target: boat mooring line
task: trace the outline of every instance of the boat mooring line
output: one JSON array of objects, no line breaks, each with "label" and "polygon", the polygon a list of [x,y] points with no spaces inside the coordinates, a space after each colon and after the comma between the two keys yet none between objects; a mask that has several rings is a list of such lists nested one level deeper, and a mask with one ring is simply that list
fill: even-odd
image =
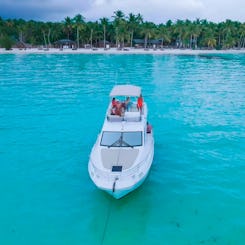
[{"label": "boat mooring line", "polygon": [[103,245],[105,237],[107,230],[108,225],[110,216],[111,214],[112,203],[112,199],[110,199],[110,203],[109,201],[108,208],[106,218],[103,232],[101,241],[101,245]]},{"label": "boat mooring line", "polygon": [[118,179],[119,178],[115,178],[113,185],[112,193],[113,192],[114,193],[115,192],[116,182]]}]

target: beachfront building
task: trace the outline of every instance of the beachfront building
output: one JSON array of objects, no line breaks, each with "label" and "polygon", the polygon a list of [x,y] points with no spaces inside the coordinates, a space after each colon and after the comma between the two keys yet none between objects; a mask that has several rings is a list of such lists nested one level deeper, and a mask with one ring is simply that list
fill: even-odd
[{"label": "beachfront building", "polygon": [[55,42],[54,41],[54,46],[55,48],[64,49],[77,49],[77,44],[76,42],[69,39],[62,39],[60,40],[59,40]]},{"label": "beachfront building", "polygon": [[[155,49],[158,48],[162,48],[162,39],[149,39],[146,44],[146,48],[151,48]],[[133,44],[135,48],[145,48],[145,39],[133,39]]]},{"label": "beachfront building", "polygon": [[108,49],[113,46],[113,44],[106,40],[104,41],[105,40],[100,40],[98,43],[98,47],[100,48],[104,48]]}]

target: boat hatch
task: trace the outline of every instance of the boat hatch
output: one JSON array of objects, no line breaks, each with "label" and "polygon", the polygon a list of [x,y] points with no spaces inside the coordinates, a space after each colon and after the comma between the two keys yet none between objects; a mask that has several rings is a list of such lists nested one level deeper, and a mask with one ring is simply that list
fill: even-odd
[{"label": "boat hatch", "polygon": [[122,172],[122,166],[112,166],[112,172]]}]

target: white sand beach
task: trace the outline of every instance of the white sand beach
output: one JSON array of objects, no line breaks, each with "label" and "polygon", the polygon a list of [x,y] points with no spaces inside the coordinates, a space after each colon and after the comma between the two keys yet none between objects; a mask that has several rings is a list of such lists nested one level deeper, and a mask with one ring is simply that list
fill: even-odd
[{"label": "white sand beach", "polygon": [[185,49],[146,49],[148,50],[137,48],[139,49],[133,48],[126,48],[119,50],[115,48],[111,48],[106,50],[102,48],[88,49],[82,48],[74,50],[70,49],[65,49],[61,50],[56,48],[44,49],[32,48],[26,49],[22,49],[14,48],[11,50],[6,50],[2,48],[0,48],[0,54],[143,54],[166,55],[189,55],[212,54],[233,54],[244,53],[245,55],[245,49],[238,49],[216,50],[201,50],[195,49],[197,50]]}]

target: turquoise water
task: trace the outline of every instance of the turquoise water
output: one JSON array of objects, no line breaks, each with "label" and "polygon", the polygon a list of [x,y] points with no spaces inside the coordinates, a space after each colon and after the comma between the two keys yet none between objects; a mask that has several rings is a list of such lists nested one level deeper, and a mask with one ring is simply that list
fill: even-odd
[{"label": "turquoise water", "polygon": [[[34,245],[127,244],[228,244],[245,244],[245,55],[209,55],[205,56],[137,55],[10,55],[0,55],[0,201],[0,245]],[[88,176],[87,165],[90,152],[102,125],[108,101],[108,95],[112,87],[115,84],[131,83],[142,87],[144,99],[148,102],[149,112],[149,120],[154,127],[155,137],[155,153],[154,162],[149,176],[141,187],[121,200],[115,200],[95,187]]]}]

